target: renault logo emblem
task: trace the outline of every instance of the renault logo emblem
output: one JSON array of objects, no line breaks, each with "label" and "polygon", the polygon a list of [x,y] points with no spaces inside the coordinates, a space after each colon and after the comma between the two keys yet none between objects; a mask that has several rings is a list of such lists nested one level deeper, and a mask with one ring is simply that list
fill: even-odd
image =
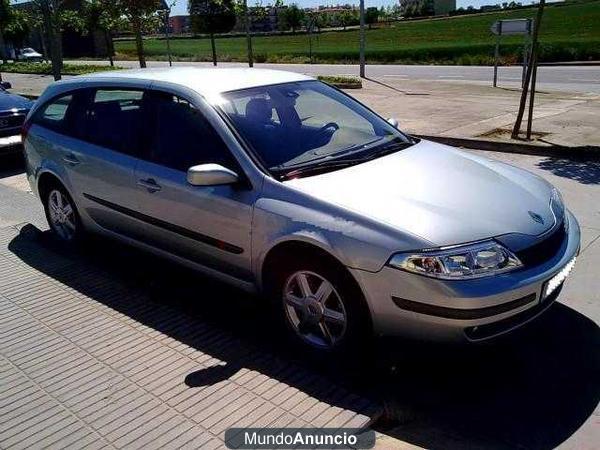
[{"label": "renault logo emblem", "polygon": [[532,219],[536,222],[540,224],[544,224],[544,219],[538,214],[532,211],[528,211],[529,214]]}]

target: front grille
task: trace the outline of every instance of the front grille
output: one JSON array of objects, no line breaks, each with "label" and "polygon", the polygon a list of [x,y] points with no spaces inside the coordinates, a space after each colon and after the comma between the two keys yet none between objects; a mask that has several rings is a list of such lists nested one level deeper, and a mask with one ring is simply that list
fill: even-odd
[{"label": "front grille", "polygon": [[550,234],[535,244],[529,247],[516,252],[515,253],[521,262],[527,267],[537,266],[546,262],[553,258],[558,252],[565,240],[567,235],[565,230],[564,223],[560,223]]},{"label": "front grille", "polygon": [[25,119],[25,115],[21,114],[15,114],[17,115],[4,116],[0,116],[0,131],[5,129],[12,128],[21,127]]}]

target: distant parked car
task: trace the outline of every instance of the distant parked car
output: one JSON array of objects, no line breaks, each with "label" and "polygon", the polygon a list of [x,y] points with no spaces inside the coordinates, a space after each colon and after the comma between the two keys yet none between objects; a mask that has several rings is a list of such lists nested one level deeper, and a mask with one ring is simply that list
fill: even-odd
[{"label": "distant parked car", "polygon": [[21,151],[21,139],[20,130],[26,116],[33,105],[32,101],[24,97],[18,95],[12,94],[7,91],[11,86],[7,81],[0,84],[0,156]]},{"label": "distant parked car", "polygon": [[44,60],[44,59],[43,55],[32,48],[24,48],[18,53],[17,58],[19,60],[29,62],[40,62]]},{"label": "distant parked car", "polygon": [[[509,332],[539,315],[555,301],[580,249],[580,230],[576,219],[565,206],[558,190],[545,180],[519,168],[406,135],[399,130],[395,121],[384,119],[341,91],[304,75],[268,70],[173,68],[95,74],[56,83],[47,88],[30,113],[23,128],[28,179],[33,190],[42,200],[50,227],[63,245],[77,241],[86,231],[98,232],[160,254],[250,291],[267,293],[291,336],[315,351],[355,350],[372,333],[444,340],[481,341]],[[218,291],[209,294],[200,282],[197,287],[197,301],[222,302]]]}]

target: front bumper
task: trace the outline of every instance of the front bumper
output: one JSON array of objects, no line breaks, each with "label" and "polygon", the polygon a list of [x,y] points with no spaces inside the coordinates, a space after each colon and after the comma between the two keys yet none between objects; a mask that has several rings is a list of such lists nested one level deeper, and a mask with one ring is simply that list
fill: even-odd
[{"label": "front bumper", "polygon": [[12,154],[20,152],[22,148],[22,142],[20,134],[13,135],[4,137],[0,137],[0,155]]},{"label": "front bumper", "polygon": [[542,301],[542,293],[545,283],[562,269],[578,254],[580,245],[580,228],[574,216],[568,211],[566,217],[569,222],[568,234],[556,255],[540,265],[490,277],[467,280],[440,280],[414,274],[386,266],[376,273],[351,268],[352,273],[362,287],[371,311],[374,329],[378,335],[397,335],[425,340],[446,341],[479,341],[489,339],[508,332],[528,322],[548,308],[558,295],[560,288]]}]

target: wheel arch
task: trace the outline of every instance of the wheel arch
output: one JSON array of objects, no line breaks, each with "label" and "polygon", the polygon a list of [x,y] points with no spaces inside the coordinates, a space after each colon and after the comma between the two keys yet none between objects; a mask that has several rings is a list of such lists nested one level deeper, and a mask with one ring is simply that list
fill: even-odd
[{"label": "wheel arch", "polygon": [[327,261],[345,273],[349,281],[353,283],[354,287],[362,294],[364,306],[369,313],[369,321],[372,321],[372,309],[368,303],[367,298],[359,282],[343,263],[323,242],[317,241],[310,241],[306,239],[290,237],[273,245],[265,254],[260,267],[259,278],[259,284],[260,288],[263,292],[267,292],[276,268],[277,262],[280,258],[285,258],[292,254],[310,255]]},{"label": "wheel arch", "polygon": [[40,199],[44,201],[45,196],[52,185],[56,185],[57,184],[61,186],[72,196],[69,188],[62,180],[57,174],[49,170],[45,170],[38,174],[36,188],[37,186],[37,193]]}]

